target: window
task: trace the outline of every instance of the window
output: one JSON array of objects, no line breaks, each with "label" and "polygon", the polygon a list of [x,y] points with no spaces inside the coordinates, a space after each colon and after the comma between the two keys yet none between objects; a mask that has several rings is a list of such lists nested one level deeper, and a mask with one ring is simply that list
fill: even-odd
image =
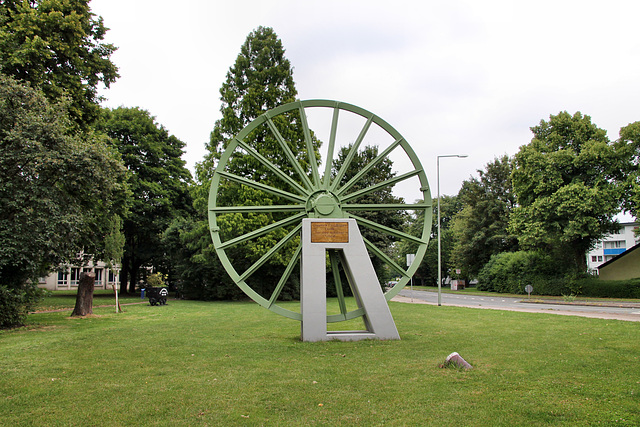
[{"label": "window", "polygon": [[625,248],[625,241],[605,241],[604,244],[604,249],[614,249]]},{"label": "window", "polygon": [[111,271],[109,271],[108,278],[109,285],[110,284],[117,282],[119,279],[119,274],[114,275]]},{"label": "window", "polygon": [[602,256],[598,256],[597,259],[598,262],[602,262],[603,261],[603,257]]},{"label": "window", "polygon": [[78,268],[72,268],[71,271],[71,276],[70,285],[73,286],[78,286],[79,277],[80,273],[80,269]]},{"label": "window", "polygon": [[597,262],[597,256],[592,256],[591,258],[591,262]]},{"label": "window", "polygon": [[103,287],[102,279],[103,273],[103,269],[99,268],[96,268],[95,271],[95,286]]},{"label": "window", "polygon": [[605,261],[608,261],[614,258],[616,256],[610,255],[606,255],[604,258]]},{"label": "window", "polygon": [[58,278],[57,283],[58,281],[58,286],[67,286],[68,274],[68,272],[64,271],[59,271],[58,274]]}]

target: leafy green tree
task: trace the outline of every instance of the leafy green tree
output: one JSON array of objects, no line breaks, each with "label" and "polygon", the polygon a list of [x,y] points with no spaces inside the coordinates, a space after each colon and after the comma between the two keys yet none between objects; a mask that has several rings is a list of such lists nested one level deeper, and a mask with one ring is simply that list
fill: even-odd
[{"label": "leafy green tree", "polygon": [[510,223],[512,232],[518,235],[520,246],[524,249],[538,249],[548,253],[553,253],[565,260],[569,269],[581,273],[586,271],[586,253],[596,241],[605,234],[615,230],[616,224],[613,218],[619,208],[619,195],[614,179],[620,168],[620,162],[604,131],[591,122],[590,117],[577,112],[572,116],[565,111],[531,128],[534,136],[529,144],[521,147],[515,158],[515,166],[512,177],[518,205],[512,212]]},{"label": "leafy green tree", "polygon": [[[393,163],[391,159],[385,158],[374,168],[366,174],[355,184],[349,190],[349,192],[356,192],[392,178],[397,174],[393,170]],[[392,211],[379,210],[358,212],[359,216],[395,230],[402,230],[406,221],[406,212]],[[364,146],[353,158],[342,178],[340,185],[346,184],[361,170],[378,156],[379,150],[377,146]],[[365,204],[386,204],[403,203],[404,199],[393,195],[391,187],[387,187],[354,199],[354,203]],[[393,256],[391,249],[397,244],[395,239],[391,235],[362,227],[360,230],[363,236],[377,247],[387,251],[387,255]],[[351,144],[340,149],[332,167],[332,176],[337,175],[352,147]],[[378,257],[373,257],[372,261],[379,279],[388,279],[389,273],[384,271],[385,266]]]},{"label": "leafy green tree", "polygon": [[[209,187],[216,163],[228,145],[229,140],[253,120],[268,110],[295,100],[297,95],[290,63],[280,40],[272,28],[260,27],[248,35],[234,64],[227,74],[227,79],[220,89],[222,118],[216,122],[207,148],[209,152],[196,168],[199,185],[196,190],[195,201],[196,209],[202,214],[199,225],[192,227],[194,231],[199,230],[206,235],[192,234],[190,247],[197,248],[204,241],[211,241],[205,217]],[[234,182],[222,181],[218,193],[218,203],[228,205],[268,205],[281,203],[278,197]],[[301,120],[297,112],[274,118],[274,123],[303,167],[309,169],[308,157]],[[227,250],[236,268],[241,269],[252,264],[264,251],[264,247],[270,247],[286,234],[287,230],[281,229]],[[231,214],[218,216],[218,224],[223,231],[240,234],[261,227],[281,218],[277,213]],[[281,185],[269,171],[253,157],[237,152],[228,162],[226,171],[274,186]],[[295,179],[297,179],[292,167],[284,157],[274,136],[269,131],[258,131],[249,137],[259,152]],[[285,263],[286,254],[274,257],[260,271],[261,281],[254,289],[264,295],[280,277]],[[211,242],[205,247],[200,246],[191,258],[199,262],[212,260],[214,253]],[[282,298],[297,297],[297,291],[294,283],[288,283],[281,294]],[[236,287],[228,278],[213,286],[226,287]],[[207,292],[211,295],[231,295],[232,291]],[[198,286],[210,286],[203,280]],[[320,143],[314,139],[316,149]]]},{"label": "leafy green tree", "polygon": [[110,61],[110,56],[116,49],[113,45],[102,42],[107,31],[101,18],[96,18],[90,9],[88,0],[5,0],[0,3],[0,71],[41,89],[50,101],[55,102],[66,96],[72,98],[68,108],[70,118],[84,128],[95,120],[99,113],[98,85],[102,84],[107,87],[118,78],[117,67]]},{"label": "leafy green tree", "polygon": [[[105,247],[103,259],[106,267],[116,278],[117,272],[117,266],[121,264],[124,252],[125,238],[122,228],[122,221],[119,215],[115,215],[110,222],[109,228],[109,232],[105,238]],[[118,293],[116,287],[114,286],[114,291],[116,302],[116,312],[118,313],[123,311],[118,300]]]},{"label": "leafy green tree", "polygon": [[127,206],[126,171],[118,153],[107,144],[104,138],[95,134],[74,132],[64,103],[50,104],[42,93],[9,77],[0,75],[0,285],[20,295],[27,295],[26,283],[46,274],[51,267],[77,258],[80,253],[101,255],[104,248],[104,237],[109,218],[115,214],[123,214]]},{"label": "leafy green tree", "polygon": [[[208,183],[212,177],[216,161],[220,158],[230,139],[252,121],[268,110],[289,102],[295,101],[297,94],[293,77],[293,70],[289,61],[286,57],[282,43],[272,28],[260,27],[248,35],[233,66],[227,72],[226,79],[220,90],[222,105],[220,109],[223,117],[216,122],[207,146],[208,152],[203,161],[197,165],[197,176],[200,182]],[[283,121],[276,123],[283,137],[302,152],[306,153],[305,147],[298,144],[302,134],[301,124],[288,116],[289,122]],[[258,163],[247,156],[234,161],[234,173],[238,173],[242,169],[251,172],[259,170]],[[276,142],[271,136],[261,135],[256,137],[265,139],[264,144],[270,144],[272,149],[276,148]],[[305,157],[301,154],[299,159],[304,162]]]},{"label": "leafy green tree", "polygon": [[108,135],[114,147],[119,151],[126,166],[131,174],[130,183],[133,199],[129,214],[124,219],[125,248],[122,265],[121,292],[134,292],[137,281],[144,276],[146,270],[142,271],[142,267],[157,267],[164,262],[164,251],[160,243],[161,235],[173,220],[191,209],[192,201],[188,188],[193,179],[182,158],[184,143],[171,134],[162,126],[158,124],[148,111],[137,108],[127,108],[121,107],[113,110],[106,109],[96,128]]},{"label": "leafy green tree", "polygon": [[616,149],[621,159],[622,166],[618,180],[622,185],[623,190],[622,195],[622,208],[638,219],[640,212],[640,120],[625,126],[620,131],[620,137],[616,144]]},{"label": "leafy green tree", "polygon": [[[458,196],[441,195],[440,202],[441,217],[440,221],[441,229],[441,257],[442,277],[443,279],[449,276],[454,266],[451,260],[451,253],[453,246],[453,242],[452,223],[457,214],[462,210],[462,205]],[[415,280],[419,280],[422,285],[433,285],[437,286],[438,270],[438,224],[437,222],[438,202],[437,198],[433,198],[432,203],[434,212],[432,218],[432,231],[425,255],[414,277]],[[407,233],[418,236],[421,231],[422,217],[423,213],[420,213],[416,216],[409,216],[407,221],[404,226]],[[402,265],[406,264],[405,254],[415,253],[417,249],[417,244],[410,242],[402,241],[399,250],[401,259],[397,260]]]},{"label": "leafy green tree", "polygon": [[505,155],[487,164],[484,171],[478,170],[479,178],[474,178],[464,181],[458,197],[464,208],[454,217],[452,227],[454,243],[452,251],[452,262],[456,267],[461,269],[464,277],[475,277],[493,254],[517,250],[518,244],[517,237],[509,232],[509,217],[512,210],[515,206],[515,196],[512,189],[511,179],[512,169],[512,160]]}]

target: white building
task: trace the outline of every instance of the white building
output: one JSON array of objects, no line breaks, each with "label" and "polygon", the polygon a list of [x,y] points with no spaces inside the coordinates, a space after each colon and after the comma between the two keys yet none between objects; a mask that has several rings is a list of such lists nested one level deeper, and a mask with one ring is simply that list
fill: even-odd
[{"label": "white building", "polygon": [[593,274],[598,274],[597,268],[601,265],[636,245],[640,240],[640,236],[636,237],[634,232],[638,227],[638,222],[626,222],[620,224],[620,229],[615,233],[608,235],[591,250],[587,256],[587,266],[589,271]]},{"label": "white building", "polygon": [[60,266],[59,270],[52,271],[48,276],[40,278],[37,286],[50,290],[66,290],[77,289],[81,273],[91,271],[95,272],[95,289],[113,289],[114,283],[119,290],[119,265],[116,271],[115,276],[110,270],[106,268],[105,263],[101,261],[95,263],[91,260],[87,265],[82,267],[76,266]]}]

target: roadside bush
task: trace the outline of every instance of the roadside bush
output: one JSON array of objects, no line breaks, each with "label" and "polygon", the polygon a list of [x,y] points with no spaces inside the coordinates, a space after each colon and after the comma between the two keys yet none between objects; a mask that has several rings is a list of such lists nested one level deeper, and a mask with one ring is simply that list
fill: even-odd
[{"label": "roadside bush", "polygon": [[479,282],[477,288],[480,290],[504,293],[525,294],[525,286],[532,285],[534,294],[555,296],[568,295],[578,295],[586,297],[621,298],[640,298],[640,278],[631,280],[611,281],[602,281],[598,277],[588,276],[562,275],[563,269],[552,257],[543,253],[533,251],[504,252],[493,256],[480,272],[478,278]]},{"label": "roadside bush", "polygon": [[28,313],[41,298],[43,293],[35,284],[29,284],[19,289],[13,289],[0,285],[0,329],[5,329],[24,325]]},{"label": "roadside bush", "polygon": [[628,280],[615,280],[608,281],[602,280],[597,277],[590,277],[571,281],[570,286],[575,290],[574,294],[589,297],[620,298],[640,298],[640,278]]},{"label": "roadside bush", "polygon": [[552,257],[536,251],[519,251],[515,252],[508,252],[492,255],[489,261],[479,273],[478,290],[520,294],[525,293],[525,286],[531,285],[537,294],[560,295],[566,291],[566,283],[557,272],[561,271]]}]

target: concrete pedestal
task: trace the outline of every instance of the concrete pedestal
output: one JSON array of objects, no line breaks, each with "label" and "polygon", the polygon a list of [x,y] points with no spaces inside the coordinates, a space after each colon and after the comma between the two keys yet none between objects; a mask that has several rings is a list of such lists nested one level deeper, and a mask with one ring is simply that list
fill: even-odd
[{"label": "concrete pedestal", "polygon": [[[316,341],[335,340],[352,341],[366,339],[400,339],[399,335],[356,222],[352,219],[330,219],[303,219],[302,230],[301,281],[301,312],[302,318],[301,333],[303,341]],[[327,332],[326,291],[326,252],[329,248],[341,251],[341,259],[348,279],[358,304],[365,311],[364,320],[366,331],[341,331]]]}]

